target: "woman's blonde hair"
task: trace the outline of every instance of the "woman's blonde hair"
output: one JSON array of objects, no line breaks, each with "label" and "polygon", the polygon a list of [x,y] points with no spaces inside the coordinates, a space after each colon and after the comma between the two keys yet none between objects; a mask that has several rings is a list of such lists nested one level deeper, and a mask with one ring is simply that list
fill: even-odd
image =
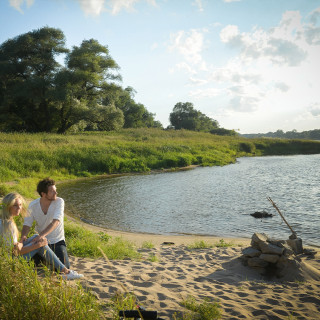
[{"label": "woman's blonde hair", "polygon": [[18,230],[16,224],[13,219],[13,218],[10,214],[10,210],[18,198],[21,201],[22,205],[21,212],[21,216],[24,217],[27,215],[27,208],[26,203],[24,199],[19,193],[14,192],[6,195],[2,200],[1,207],[2,205],[2,213],[0,217],[1,217],[2,223],[2,227],[0,231],[3,235],[8,235],[8,233],[12,233],[13,232],[17,237],[18,239]]}]

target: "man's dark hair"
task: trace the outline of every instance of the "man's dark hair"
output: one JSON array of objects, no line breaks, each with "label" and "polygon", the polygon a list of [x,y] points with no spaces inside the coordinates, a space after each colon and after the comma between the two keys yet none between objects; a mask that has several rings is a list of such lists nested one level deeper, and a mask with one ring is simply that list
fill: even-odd
[{"label": "man's dark hair", "polygon": [[54,180],[49,178],[45,178],[38,183],[37,187],[37,191],[41,197],[42,196],[42,192],[43,193],[47,194],[49,186],[55,185],[55,181]]}]

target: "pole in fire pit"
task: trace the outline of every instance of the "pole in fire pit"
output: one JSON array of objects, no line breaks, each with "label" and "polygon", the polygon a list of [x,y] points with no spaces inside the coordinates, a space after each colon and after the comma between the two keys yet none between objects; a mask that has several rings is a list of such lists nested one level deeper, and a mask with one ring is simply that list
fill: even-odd
[{"label": "pole in fire pit", "polygon": [[276,205],[270,197],[266,198],[270,201],[273,206],[277,211],[283,220],[287,225],[291,231],[293,233],[289,236],[289,240],[287,242],[291,247],[296,254],[302,253],[303,252],[302,239],[297,237],[297,235],[296,233],[289,224],[284,217]]}]

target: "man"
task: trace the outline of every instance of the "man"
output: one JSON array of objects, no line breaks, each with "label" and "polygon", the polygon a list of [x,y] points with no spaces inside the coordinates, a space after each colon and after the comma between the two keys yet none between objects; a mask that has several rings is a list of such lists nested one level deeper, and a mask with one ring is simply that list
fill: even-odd
[{"label": "man", "polygon": [[64,231],[64,200],[58,197],[54,180],[47,178],[38,182],[37,191],[39,193],[40,197],[29,204],[28,210],[31,215],[24,219],[24,223],[21,235],[21,241],[25,241],[33,222],[36,221],[36,231],[40,234],[32,241],[36,243],[44,238],[48,239],[48,244],[63,264],[69,269],[70,265],[66,247]]}]

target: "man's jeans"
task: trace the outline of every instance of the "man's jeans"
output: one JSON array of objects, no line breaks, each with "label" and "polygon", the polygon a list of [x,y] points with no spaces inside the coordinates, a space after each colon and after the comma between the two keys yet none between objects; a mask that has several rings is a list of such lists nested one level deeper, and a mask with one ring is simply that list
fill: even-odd
[{"label": "man's jeans", "polygon": [[[64,268],[65,268],[65,266],[58,258],[48,245],[46,245],[46,246],[38,248],[28,253],[22,255],[22,257],[28,261],[36,254],[40,255],[53,269],[60,270]],[[34,235],[23,242],[24,247],[30,246],[33,239],[39,235],[36,234]]]},{"label": "man's jeans", "polygon": [[65,241],[63,240],[60,241],[54,244],[49,244],[49,246],[55,254],[66,267],[67,268],[69,269],[70,268],[70,264],[67,252],[66,245]]}]

